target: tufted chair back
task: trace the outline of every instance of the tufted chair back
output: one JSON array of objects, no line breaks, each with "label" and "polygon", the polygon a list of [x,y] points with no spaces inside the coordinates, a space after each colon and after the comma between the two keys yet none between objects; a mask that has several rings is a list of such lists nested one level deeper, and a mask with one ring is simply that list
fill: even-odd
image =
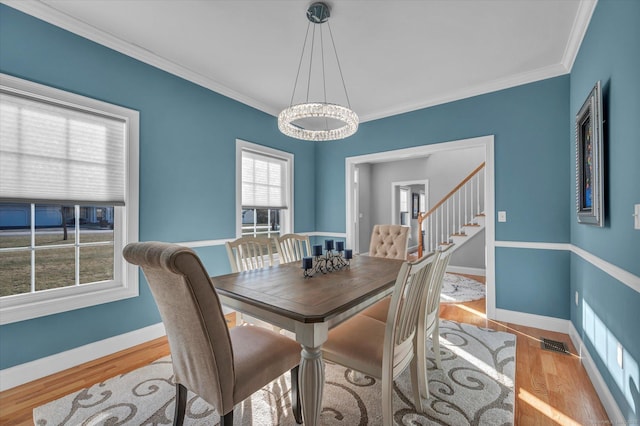
[{"label": "tufted chair back", "polygon": [[228,329],[217,293],[205,268],[198,256],[192,249],[174,244],[158,242],[138,242],[128,244],[123,250],[123,256],[129,262],[142,268],[160,313],[167,335],[171,352],[176,390],[174,425],[183,425],[187,400],[187,390],[191,391],[213,406],[221,417],[220,425],[233,425],[233,407],[287,371],[291,371],[292,392],[294,417],[298,423],[302,422],[299,408],[297,386],[298,365],[300,360],[300,345],[291,339],[260,327],[236,327]]},{"label": "tufted chair back", "polygon": [[408,239],[410,228],[402,225],[382,225],[378,224],[374,226],[370,242],[369,253],[370,256],[387,258],[405,260],[407,259]]}]

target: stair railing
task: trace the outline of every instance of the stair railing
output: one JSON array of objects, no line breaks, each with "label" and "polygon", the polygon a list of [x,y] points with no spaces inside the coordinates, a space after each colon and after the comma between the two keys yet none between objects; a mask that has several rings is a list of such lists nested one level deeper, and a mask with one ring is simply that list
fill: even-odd
[{"label": "stair railing", "polygon": [[[423,246],[427,253],[431,252],[441,245],[448,244],[451,236],[461,234],[463,227],[472,223],[475,217],[484,211],[484,172],[485,162],[483,162],[458,184],[444,197],[428,211],[418,216],[419,229],[418,254],[419,259],[423,256]],[[427,234],[426,243],[423,239],[423,231]],[[422,225],[426,219],[426,226]]]}]

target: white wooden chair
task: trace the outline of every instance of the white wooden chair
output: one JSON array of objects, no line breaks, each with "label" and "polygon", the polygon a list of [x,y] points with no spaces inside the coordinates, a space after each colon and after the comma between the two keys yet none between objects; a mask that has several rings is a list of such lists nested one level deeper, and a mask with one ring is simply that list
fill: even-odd
[{"label": "white wooden chair", "polygon": [[417,342],[416,347],[416,357],[418,360],[418,382],[421,396],[428,399],[429,395],[425,347],[426,339],[431,338],[433,351],[435,355],[437,369],[442,369],[439,339],[439,321],[440,299],[444,275],[448,266],[452,250],[453,244],[449,244],[444,250],[440,251],[437,259],[434,264],[428,292],[425,295],[425,299],[421,306],[418,321],[418,331],[416,335]]},{"label": "white wooden chair", "polygon": [[305,257],[311,256],[311,249],[309,237],[305,235],[295,234],[286,234],[277,238],[277,248],[280,263],[288,263],[300,261]]},{"label": "white wooden chair", "polygon": [[232,272],[239,272],[270,267],[274,265],[272,247],[273,241],[269,238],[263,238],[249,236],[242,237],[230,242],[226,242],[225,244]]},{"label": "white wooden chair", "polygon": [[[230,242],[225,243],[226,248],[232,272],[242,272],[270,267],[274,265],[272,244],[273,245],[275,239],[249,236],[245,236]],[[271,328],[278,333],[281,329],[258,319],[243,316],[240,312],[236,312],[236,325],[241,325],[246,322]]]},{"label": "white wooden chair", "polygon": [[[423,325],[417,329],[416,338],[417,342],[425,342],[422,344],[416,343],[415,348],[416,352],[415,356],[418,361],[418,384],[421,396],[428,399],[429,397],[427,368],[426,364],[426,339],[431,338],[437,368],[442,369],[439,341],[439,318],[440,296],[445,272],[450,260],[453,244],[440,251],[436,252],[437,256],[432,267],[430,281],[422,297],[421,309],[418,319],[418,323]],[[387,297],[361,312],[359,315],[366,316],[385,323],[387,318],[391,299]]]},{"label": "white wooden chair", "polygon": [[323,355],[326,360],[338,363],[381,380],[383,425],[391,425],[393,421],[392,413],[393,380],[410,365],[414,401],[417,409],[423,411],[417,377],[419,364],[414,356],[415,352],[414,346],[419,313],[425,286],[429,284],[431,268],[437,256],[426,256],[415,262],[404,262],[398,275],[391,298],[386,321],[382,322],[363,315],[356,315],[329,331],[328,339],[323,345]]}]

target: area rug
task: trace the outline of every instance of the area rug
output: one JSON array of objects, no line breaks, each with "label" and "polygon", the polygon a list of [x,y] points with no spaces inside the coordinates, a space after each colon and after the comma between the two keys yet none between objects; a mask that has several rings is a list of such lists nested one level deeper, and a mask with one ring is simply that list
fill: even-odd
[{"label": "area rug", "polygon": [[446,303],[458,303],[471,301],[481,299],[485,297],[485,285],[473,279],[463,276],[454,274],[446,273],[443,280],[441,295],[441,302]]},{"label": "area rug", "polygon": [[[430,341],[428,345],[429,387],[432,396],[424,402],[426,413],[417,413],[413,405],[410,378],[408,370],[395,380],[393,399],[394,424],[399,425],[513,425],[515,354],[516,335],[481,328],[471,325],[442,320],[440,327],[443,370],[436,370]],[[113,378],[34,409],[34,425],[156,425],[171,424],[174,404],[174,388],[170,358],[166,357],[140,369]],[[320,420],[321,425],[382,425],[379,381],[365,376],[353,381],[351,371],[338,365],[327,363],[322,415]],[[237,406],[234,412],[235,425],[295,425],[291,410],[289,374],[285,374]],[[215,425],[220,420],[213,408],[196,396],[189,392],[185,425]]]}]

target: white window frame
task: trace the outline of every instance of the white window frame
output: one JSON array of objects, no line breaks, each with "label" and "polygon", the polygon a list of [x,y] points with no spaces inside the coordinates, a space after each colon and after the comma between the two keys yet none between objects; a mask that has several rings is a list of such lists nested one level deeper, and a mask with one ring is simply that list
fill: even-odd
[{"label": "white window frame", "polygon": [[288,208],[280,210],[280,234],[292,233],[294,228],[294,216],[293,199],[294,187],[293,183],[294,161],[294,155],[290,153],[261,145],[238,139],[236,139],[236,224],[235,237],[240,239],[242,232],[242,151],[245,150],[281,159],[286,162],[285,204]]},{"label": "white window frame", "polygon": [[0,297],[0,325],[21,321],[138,296],[139,292],[139,275],[137,267],[126,262],[122,255],[122,250],[126,244],[138,241],[139,191],[139,112],[122,107],[3,74],[0,74],[0,85],[50,99],[80,109],[97,111],[121,118],[127,124],[125,165],[126,169],[125,182],[125,206],[114,206],[114,279],[95,283],[44,290],[36,292]]},{"label": "white window frame", "polygon": [[[399,190],[399,211],[409,213],[410,211],[410,203],[411,191],[409,187],[400,187]],[[405,196],[404,205],[403,207],[403,195]]]}]

